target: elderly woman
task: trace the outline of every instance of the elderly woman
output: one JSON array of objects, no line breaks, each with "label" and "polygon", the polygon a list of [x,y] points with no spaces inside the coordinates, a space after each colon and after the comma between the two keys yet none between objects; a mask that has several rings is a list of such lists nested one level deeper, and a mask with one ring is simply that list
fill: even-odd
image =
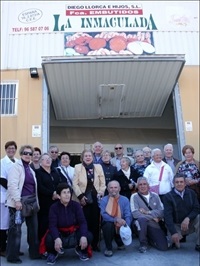
[{"label": "elderly woman", "polygon": [[185,160],[177,164],[175,172],[178,173],[184,174],[186,181],[187,186],[194,190],[197,194],[199,202],[200,202],[200,167],[199,162],[194,159],[194,152],[195,154],[194,148],[190,145],[185,145],[182,149],[182,153],[185,158]]},{"label": "elderly woman", "polygon": [[74,167],[71,167],[70,165],[71,157],[70,153],[63,151],[60,155],[60,167],[59,165],[56,169],[58,170],[60,176],[62,177],[63,181],[65,180],[67,184],[71,187],[72,187],[72,181],[74,174]]},{"label": "elderly woman", "polygon": [[92,150],[84,150],[81,155],[82,163],[75,165],[75,170],[73,182],[73,190],[83,208],[83,210],[87,223],[89,231],[93,234],[92,249],[97,251],[99,250],[98,246],[99,240],[99,234],[100,212],[98,204],[98,198],[102,197],[104,194],[106,186],[105,185],[105,178],[101,164],[93,164],[93,154]]},{"label": "elderly woman", "polygon": [[150,187],[150,191],[154,192],[158,194],[162,200],[164,194],[170,192],[173,186],[173,173],[171,168],[169,165],[162,161],[162,153],[160,149],[157,148],[152,150],[152,161],[150,165],[145,169],[144,173],[144,177],[146,177],[148,181]]},{"label": "elderly woman", "polygon": [[121,168],[117,173],[115,179],[116,180],[119,182],[121,189],[120,194],[127,197],[130,201],[131,194],[135,192],[135,186],[136,180],[134,176],[134,169],[130,166],[131,164],[131,162],[129,158],[124,156],[125,157],[122,157],[120,161],[121,167]]},{"label": "elderly woman", "polygon": [[41,154],[41,150],[37,147],[34,147],[34,153],[33,151],[32,161],[30,165],[31,168],[35,171],[35,170],[40,168],[40,164],[39,162]]},{"label": "elderly woman", "polygon": [[[68,184],[64,183],[60,183],[57,188],[57,193],[59,201],[55,202],[50,208],[49,217],[49,231],[45,238],[44,243],[45,243],[44,247],[48,253],[47,264],[55,264],[58,253],[63,254],[65,249],[72,248],[74,247],[76,252],[80,259],[80,260],[85,261],[89,259],[88,252],[88,244],[91,244],[92,236],[90,232],[88,232],[87,225],[84,215],[83,211],[79,203],[71,200],[72,192],[71,188]],[[41,251],[44,252],[45,250]]]},{"label": "elderly woman", "polygon": [[[25,145],[20,148],[19,152],[21,159],[14,163],[10,170],[8,174],[8,181],[7,206],[9,206],[10,218],[10,222],[8,235],[7,252],[7,261],[13,263],[20,263],[22,262],[19,256],[21,236],[21,228],[22,224],[15,224],[15,214],[17,210],[22,210],[22,198],[26,196],[32,195],[36,195],[36,200],[38,203],[37,194],[37,182],[35,177],[35,173],[30,167],[30,163],[33,152],[33,147],[29,145]],[[38,226],[37,216],[37,212],[33,212],[32,215],[25,218],[27,229],[27,239],[29,247],[29,257],[32,259],[37,259],[39,256]],[[22,220],[23,223],[23,217]]]},{"label": "elderly woman", "polygon": [[56,170],[55,169],[51,167],[52,160],[49,154],[47,153],[43,153],[40,159],[40,168],[36,170],[36,175],[38,186],[38,195],[40,207],[40,211],[38,213],[38,231],[39,241],[43,237],[46,232],[48,228],[48,218],[50,206],[58,199],[57,196],[56,189],[58,184],[63,181]]},{"label": "elderly woman", "polygon": [[135,153],[135,160],[136,162],[131,166],[133,169],[134,180],[137,182],[137,179],[140,177],[142,177],[146,168],[149,164],[150,162],[146,160],[145,159],[144,152],[141,150],[137,150]]}]

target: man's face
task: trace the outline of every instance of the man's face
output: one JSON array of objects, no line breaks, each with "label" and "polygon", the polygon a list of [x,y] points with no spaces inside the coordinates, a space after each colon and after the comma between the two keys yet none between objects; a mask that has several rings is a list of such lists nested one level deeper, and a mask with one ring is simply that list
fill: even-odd
[{"label": "man's face", "polygon": [[171,158],[173,155],[173,151],[172,147],[168,146],[167,146],[164,151],[164,154],[166,158]]},{"label": "man's face", "polygon": [[50,157],[51,155],[52,160],[56,160],[58,157],[58,150],[55,146],[55,148],[52,148],[49,153]]},{"label": "man's face", "polygon": [[11,146],[8,146],[6,150],[5,149],[7,156],[11,159],[13,159],[15,155],[16,151],[16,149],[14,145],[9,145]]},{"label": "man's face", "polygon": [[162,152],[160,151],[155,151],[154,154],[153,159],[156,163],[160,163],[162,159]]},{"label": "man's face", "polygon": [[94,145],[94,146],[93,150],[95,154],[100,155],[101,155],[102,151],[103,151],[103,147],[101,143],[100,142],[96,142]]},{"label": "man's face", "polygon": [[123,148],[121,144],[117,144],[115,147],[115,151],[116,155],[119,155],[117,156],[122,155],[123,155]]},{"label": "man's face", "polygon": [[175,178],[174,183],[174,185],[177,191],[178,190],[180,192],[181,192],[185,189],[186,185],[186,183],[184,177],[177,177],[179,178]]},{"label": "man's face", "polygon": [[149,186],[147,182],[145,181],[147,180],[143,180],[139,181],[139,182],[137,186],[139,192],[144,195],[147,195],[149,191]]},{"label": "man's face", "polygon": [[115,181],[111,181],[108,185],[108,189],[107,187],[109,195],[109,196],[113,197],[117,197],[119,195],[120,189],[119,183]]}]

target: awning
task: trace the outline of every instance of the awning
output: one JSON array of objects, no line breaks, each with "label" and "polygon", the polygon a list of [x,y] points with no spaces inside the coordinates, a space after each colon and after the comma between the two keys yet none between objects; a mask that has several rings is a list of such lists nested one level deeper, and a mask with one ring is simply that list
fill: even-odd
[{"label": "awning", "polygon": [[47,86],[50,93],[55,114],[57,120],[95,119],[110,118],[128,118],[157,117],[161,117],[169,97],[177,82],[185,62],[185,55],[142,55],[140,56],[113,56],[57,57],[42,57],[42,66]]}]

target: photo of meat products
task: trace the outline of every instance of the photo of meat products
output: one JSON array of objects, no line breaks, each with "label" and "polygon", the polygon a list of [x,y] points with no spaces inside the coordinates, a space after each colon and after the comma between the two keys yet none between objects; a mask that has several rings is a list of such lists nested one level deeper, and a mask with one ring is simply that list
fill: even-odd
[{"label": "photo of meat products", "polygon": [[[72,33],[65,33],[64,38],[64,45],[65,51],[69,52],[70,51],[74,51],[73,55],[84,55],[99,54],[103,54],[101,55],[108,54],[110,50],[110,54],[130,54],[130,53],[134,54],[134,49],[128,49],[129,43],[138,42],[138,44],[146,43],[147,45],[141,47],[145,47],[148,45],[149,49],[144,49],[140,52],[143,54],[151,54],[155,52],[153,37],[153,32],[88,32],[90,33],[82,32],[76,32]],[[74,48],[71,50],[68,48]]]}]

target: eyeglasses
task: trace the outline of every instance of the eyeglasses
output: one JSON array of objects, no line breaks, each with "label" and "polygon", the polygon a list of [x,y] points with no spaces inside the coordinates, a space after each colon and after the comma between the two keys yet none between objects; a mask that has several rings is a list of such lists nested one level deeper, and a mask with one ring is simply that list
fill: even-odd
[{"label": "eyeglasses", "polygon": [[51,153],[53,153],[57,154],[59,152],[57,151],[51,151]]},{"label": "eyeglasses", "polygon": [[23,154],[23,155],[27,155],[32,156],[34,154],[31,152],[24,151]]},{"label": "eyeglasses", "polygon": [[123,148],[121,147],[115,147],[115,150],[121,150]]}]

